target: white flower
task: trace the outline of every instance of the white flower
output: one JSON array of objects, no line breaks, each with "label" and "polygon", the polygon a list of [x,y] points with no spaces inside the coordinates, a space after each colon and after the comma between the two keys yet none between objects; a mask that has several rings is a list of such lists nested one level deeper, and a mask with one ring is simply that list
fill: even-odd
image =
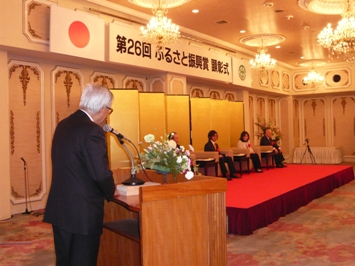
[{"label": "white flower", "polygon": [[189,150],[186,150],[185,153],[187,156],[190,156],[190,154]]},{"label": "white flower", "polygon": [[182,161],[182,157],[180,156],[178,156],[176,160],[176,161],[179,165]]},{"label": "white flower", "polygon": [[167,142],[170,147],[174,149],[175,149],[177,144],[176,143],[174,140],[168,140]]},{"label": "white flower", "polygon": [[185,174],[185,178],[189,180],[193,178],[194,174],[192,171],[187,171]]},{"label": "white flower", "polygon": [[184,146],[181,145],[180,148],[180,149],[183,153],[185,150]]},{"label": "white flower", "polygon": [[148,134],[144,136],[144,139],[146,143],[149,143],[154,141],[155,140],[155,136],[152,134]]}]

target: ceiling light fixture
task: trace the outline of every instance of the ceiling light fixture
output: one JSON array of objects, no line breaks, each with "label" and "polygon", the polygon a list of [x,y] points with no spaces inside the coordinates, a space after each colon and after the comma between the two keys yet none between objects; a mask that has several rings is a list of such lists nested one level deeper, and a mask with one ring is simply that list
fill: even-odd
[{"label": "ceiling light fixture", "polygon": [[258,53],[255,58],[255,59],[250,60],[250,67],[255,70],[257,70],[261,72],[268,70],[276,66],[276,60],[272,59],[269,54],[265,53],[269,50],[263,45],[263,39],[262,42],[262,46],[257,49]]},{"label": "ceiling light fixture", "polygon": [[351,6],[348,0],[347,1],[347,11],[342,14],[342,20],[338,22],[337,28],[333,31],[330,23],[322,30],[318,36],[317,42],[323,47],[328,49],[330,57],[335,56],[338,58],[341,57],[347,61],[355,61],[355,13],[351,10]]},{"label": "ceiling light fixture", "polygon": [[141,27],[141,35],[144,41],[156,46],[156,51],[159,52],[163,50],[165,46],[169,44],[174,43],[180,38],[180,34],[179,27],[171,22],[171,20],[166,17],[167,10],[160,6],[152,11],[154,15],[146,27]]},{"label": "ceiling light fixture", "polygon": [[310,85],[310,88],[315,89],[324,81],[324,77],[315,71],[313,65],[310,71],[306,77],[304,77],[302,81],[304,85]]}]

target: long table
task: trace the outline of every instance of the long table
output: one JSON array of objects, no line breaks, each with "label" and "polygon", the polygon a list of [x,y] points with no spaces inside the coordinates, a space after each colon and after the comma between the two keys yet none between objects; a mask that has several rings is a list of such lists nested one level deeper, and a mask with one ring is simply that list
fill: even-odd
[{"label": "long table", "polygon": [[341,147],[309,147],[309,151],[307,146],[303,146],[305,147],[298,147],[294,149],[293,159],[293,163],[313,163],[312,160],[311,155],[312,153],[316,164],[338,164],[342,162],[342,151]]}]

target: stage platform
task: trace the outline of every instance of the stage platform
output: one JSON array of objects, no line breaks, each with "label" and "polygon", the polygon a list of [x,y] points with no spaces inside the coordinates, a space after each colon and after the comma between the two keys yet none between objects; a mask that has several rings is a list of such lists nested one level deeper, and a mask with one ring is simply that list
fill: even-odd
[{"label": "stage platform", "polygon": [[281,217],[286,215],[309,203],[314,199],[318,198],[351,181],[354,179],[354,172],[352,166],[342,165],[310,165],[288,164],[287,168],[278,168],[266,170],[260,174],[253,172],[249,174],[243,174],[242,179],[234,179],[228,182],[228,189],[226,195],[226,201],[228,220],[228,234],[248,235],[252,234],[254,230],[264,227],[276,221]]}]

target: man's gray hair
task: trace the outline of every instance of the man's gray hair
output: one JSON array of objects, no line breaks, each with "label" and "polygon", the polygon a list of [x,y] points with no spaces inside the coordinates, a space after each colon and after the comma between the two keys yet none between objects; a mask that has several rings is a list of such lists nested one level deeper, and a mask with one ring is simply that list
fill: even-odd
[{"label": "man's gray hair", "polygon": [[111,91],[107,88],[103,86],[98,84],[94,84],[90,83],[85,86],[83,90],[79,105],[79,109],[82,109],[92,114],[96,114],[98,112],[104,107],[106,106],[111,107],[112,101],[114,97]]}]

